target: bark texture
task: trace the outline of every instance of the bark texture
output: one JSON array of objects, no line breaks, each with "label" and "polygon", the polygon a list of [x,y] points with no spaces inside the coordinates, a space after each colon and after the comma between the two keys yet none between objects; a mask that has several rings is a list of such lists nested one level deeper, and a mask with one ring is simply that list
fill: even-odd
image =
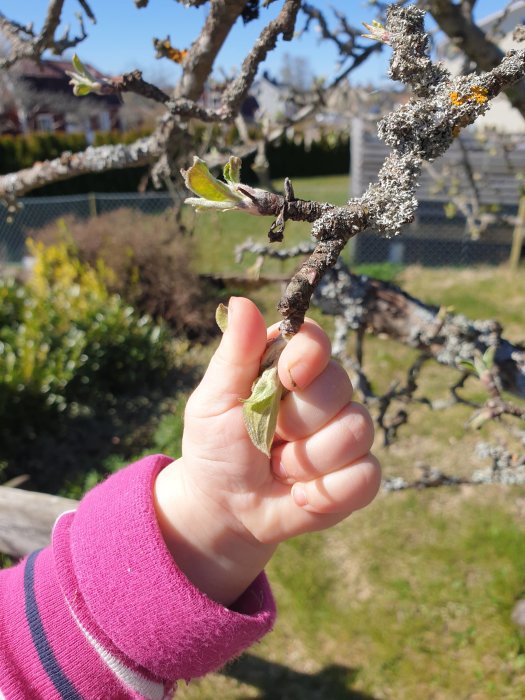
[{"label": "bark texture", "polygon": [[494,373],[502,389],[520,398],[525,398],[525,348],[511,342],[502,336],[502,327],[496,320],[473,320],[459,314],[442,313],[439,307],[427,304],[409,294],[396,285],[368,277],[351,274],[345,267],[339,265],[325,276],[314,299],[314,303],[325,313],[344,319],[347,329],[365,329],[376,335],[383,335],[423,352],[441,364],[463,371],[462,361],[473,361],[477,352],[482,354],[491,346],[495,346]]},{"label": "bark texture", "polygon": [[[441,29],[457,47],[461,49],[478,68],[483,71],[490,71],[500,63],[505,54],[475,23],[470,12],[464,12],[461,4],[456,4],[448,0],[423,0],[422,7],[430,12]],[[523,80],[506,88],[504,91],[511,104],[525,117],[525,83]]]},{"label": "bark texture", "polygon": [[63,512],[75,509],[78,504],[75,500],[7,487],[0,487],[0,551],[16,558],[22,557],[39,548],[46,546],[49,542],[50,534],[56,518]]}]

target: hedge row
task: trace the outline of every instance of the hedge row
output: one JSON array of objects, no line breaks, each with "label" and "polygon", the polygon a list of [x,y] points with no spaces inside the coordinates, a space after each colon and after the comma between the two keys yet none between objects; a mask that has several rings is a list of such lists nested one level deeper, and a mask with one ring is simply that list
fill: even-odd
[{"label": "hedge row", "polygon": [[343,133],[329,133],[323,135],[317,140],[309,144],[302,138],[283,138],[277,143],[270,145],[267,150],[267,155],[272,178],[297,177],[343,174],[348,174],[350,166],[350,140],[348,135]]},{"label": "hedge row", "polygon": [[[36,162],[58,157],[65,151],[78,152],[84,150],[88,145],[85,135],[81,133],[68,134],[64,133],[34,133],[20,136],[0,136],[0,174],[8,173],[32,166]],[[131,192],[137,190],[142,179],[147,172],[146,167],[117,170],[105,173],[81,175],[72,179],[48,185],[30,192],[28,196],[55,196],[93,192]],[[145,132],[131,131],[123,134],[107,133],[96,133],[93,144],[96,146],[111,143],[130,143],[140,136],[144,136]]]},{"label": "hedge row", "polygon": [[[349,136],[345,134],[328,133],[311,143],[306,143],[303,137],[283,138],[278,142],[270,145],[267,152],[271,176],[275,178],[337,174],[348,173],[350,162]],[[79,152],[88,146],[85,134],[34,133],[29,135],[0,137],[0,175],[29,167],[35,162],[55,158],[65,151]],[[147,167],[121,169],[103,173],[82,175],[69,180],[48,185],[31,192],[29,196],[54,196],[92,192],[131,192],[136,191],[147,172]],[[96,133],[93,146],[108,144],[130,143],[148,132],[135,130],[126,133],[112,132]],[[254,183],[255,177],[249,168],[253,158],[245,160],[245,181]],[[233,131],[230,140],[236,140]],[[200,140],[197,132],[194,139]]]}]

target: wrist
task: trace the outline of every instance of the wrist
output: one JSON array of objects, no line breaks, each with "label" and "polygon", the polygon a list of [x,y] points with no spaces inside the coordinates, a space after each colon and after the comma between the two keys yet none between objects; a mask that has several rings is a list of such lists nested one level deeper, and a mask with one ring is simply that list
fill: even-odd
[{"label": "wrist", "polygon": [[226,504],[220,504],[195,487],[187,477],[183,458],[169,465],[158,474],[154,487],[154,502],[160,529],[169,550],[176,564],[191,582],[210,598],[226,606],[232,605],[262,571],[274,552],[276,545],[262,543],[245,530],[241,524],[233,517]]}]

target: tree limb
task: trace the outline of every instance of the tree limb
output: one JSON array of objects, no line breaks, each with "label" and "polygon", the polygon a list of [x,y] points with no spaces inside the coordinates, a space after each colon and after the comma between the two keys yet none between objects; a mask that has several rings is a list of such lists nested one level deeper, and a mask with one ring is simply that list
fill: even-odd
[{"label": "tree limb", "polygon": [[277,18],[269,23],[263,30],[243,63],[239,74],[226,90],[222,100],[223,104],[222,111],[228,111],[232,116],[237,112],[246,96],[255,76],[260,63],[265,59],[269,51],[275,48],[278,36],[282,34],[284,41],[292,40],[297,14],[301,5],[301,0],[286,0]]},{"label": "tree limb", "polygon": [[[0,29],[4,34],[11,45],[11,52],[7,57],[0,59],[0,69],[6,69],[22,58],[27,58],[39,61],[42,54],[47,48],[56,54],[60,54],[67,49],[76,46],[85,39],[87,35],[81,18],[80,25],[81,32],[79,36],[70,38],[67,30],[61,39],[55,39],[55,33],[60,23],[64,0],[51,0],[41,31],[37,36],[34,32],[31,24],[26,26],[7,19],[4,15],[0,13]],[[90,19],[95,22],[95,18],[86,0],[82,0],[81,5]]]},{"label": "tree limb", "polygon": [[49,183],[68,179],[86,173],[101,172],[118,168],[137,167],[150,164],[156,160],[163,152],[163,144],[158,141],[155,134],[147,138],[141,139],[129,145],[120,144],[91,147],[80,153],[64,152],[59,158],[38,163],[31,167],[6,175],[0,176],[0,196],[7,202],[12,202],[17,198],[34,189]]},{"label": "tree limb", "polygon": [[[488,71],[496,67],[501,61],[505,54],[474,22],[471,13],[465,12],[461,5],[454,3],[449,0],[421,0],[421,5],[431,13],[439,27],[451,40],[461,50],[483,71]],[[521,114],[525,119],[525,82],[520,82],[506,87],[504,91],[510,102]]]},{"label": "tree limb", "polygon": [[[463,386],[465,379],[473,374],[465,371],[463,361],[473,362],[477,353],[484,354],[489,347],[495,347],[493,374],[498,386],[521,399],[525,399],[525,347],[513,343],[502,336],[503,329],[496,320],[472,320],[460,314],[447,313],[440,307],[428,304],[402,290],[399,286],[363,275],[355,275],[339,260],[336,266],[325,275],[311,301],[324,313],[334,317],[338,323],[339,340],[336,354],[341,355],[345,352],[349,331],[361,332],[365,330],[378,336],[387,337],[417,350],[427,359],[431,358],[443,365],[458,369],[462,374],[461,378],[453,388],[454,391]],[[239,263],[244,253],[249,252],[259,256],[282,258],[310,255],[316,243],[306,242],[289,249],[280,249],[248,240],[236,248],[236,259]],[[415,375],[411,374],[407,383],[408,388],[412,387]],[[418,370],[423,358],[413,369]],[[358,362],[362,365],[362,358],[358,356]]]},{"label": "tree limb", "polygon": [[278,305],[282,316],[281,333],[286,336],[296,333],[301,325],[312,294],[326,271],[334,265],[349,239],[369,226],[390,236],[399,233],[403,226],[412,221],[417,205],[415,194],[423,160],[432,160],[443,154],[464,127],[472,123],[488,109],[490,99],[525,75],[525,51],[510,51],[496,68],[481,76],[475,74],[453,78],[442,65],[432,63],[428,55],[428,37],[424,32],[422,11],[413,6],[404,7],[390,6],[386,26],[378,29],[378,36],[392,46],[393,52],[390,64],[390,75],[410,87],[417,97],[385,117],[378,125],[378,136],[392,149],[379,172],[377,182],[371,185],[362,197],[340,207],[277,196],[267,192],[239,185],[235,189],[245,197],[236,207],[253,214],[278,215],[270,229],[270,240],[280,240],[285,221],[289,219],[313,221],[311,233],[317,244],[312,254],[294,275]]},{"label": "tree limb", "polygon": [[14,557],[22,557],[33,551],[49,544],[51,530],[56,519],[63,512],[75,509],[79,503],[71,499],[7,487],[0,485],[0,551]]}]

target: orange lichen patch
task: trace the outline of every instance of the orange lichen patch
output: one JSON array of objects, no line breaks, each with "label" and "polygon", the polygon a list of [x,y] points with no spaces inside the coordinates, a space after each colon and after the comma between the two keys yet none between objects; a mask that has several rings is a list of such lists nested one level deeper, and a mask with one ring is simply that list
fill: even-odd
[{"label": "orange lichen patch", "polygon": [[461,106],[467,102],[471,102],[474,101],[480,104],[487,102],[488,98],[488,90],[482,86],[472,85],[468,94],[464,95],[457,91],[453,91],[449,94],[450,102],[456,106]]},{"label": "orange lichen patch", "polygon": [[484,103],[488,101],[488,90],[483,87],[474,85],[471,89],[471,94],[469,99],[473,100],[479,103]]},{"label": "orange lichen patch", "polygon": [[188,53],[187,49],[180,49],[173,47],[169,35],[165,40],[154,39],[153,41],[156,52],[156,57],[159,58],[165,57],[179,64],[183,63]]},{"label": "orange lichen patch", "polygon": [[456,106],[460,106],[464,104],[465,100],[460,96],[459,92],[455,91],[454,91],[449,94],[450,101]]}]

